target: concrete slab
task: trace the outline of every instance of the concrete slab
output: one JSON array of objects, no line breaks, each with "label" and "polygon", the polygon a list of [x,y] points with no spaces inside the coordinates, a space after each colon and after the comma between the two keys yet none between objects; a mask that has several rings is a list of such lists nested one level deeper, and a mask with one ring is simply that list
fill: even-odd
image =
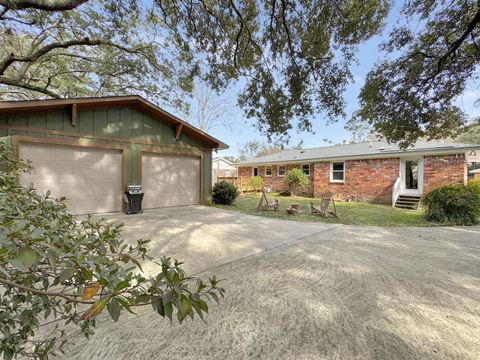
[{"label": "concrete slab", "polygon": [[[339,226],[338,224],[315,224],[293,221],[282,221],[243,214],[211,207],[199,206],[190,206],[164,209],[147,210],[142,214],[133,215],[115,214],[104,216],[108,221],[114,221],[125,225],[123,236],[127,239],[133,241],[140,238],[149,240],[150,256],[158,258],[164,255],[171,256],[184,262],[184,269],[190,274],[197,273],[203,270],[268,250]],[[144,265],[144,270],[148,273],[156,271],[157,265],[151,262]]]},{"label": "concrete slab", "polygon": [[141,308],[136,316],[124,314],[116,325],[106,316],[100,317],[97,334],[88,341],[80,337],[67,350],[65,359],[201,359],[286,359],[354,359],[363,360],[386,359],[396,360],[415,359],[421,360],[480,359],[480,227],[390,228],[297,223],[256,217],[209,208],[190,208],[161,210],[130,218],[118,216],[114,219],[125,221],[127,236],[143,235],[154,239],[155,253],[171,253],[186,261],[190,270],[195,272],[208,268],[199,275],[204,277],[213,274],[225,279],[226,297],[220,305],[211,304],[206,324],[200,321],[189,322],[179,325],[154,315],[150,309]]}]

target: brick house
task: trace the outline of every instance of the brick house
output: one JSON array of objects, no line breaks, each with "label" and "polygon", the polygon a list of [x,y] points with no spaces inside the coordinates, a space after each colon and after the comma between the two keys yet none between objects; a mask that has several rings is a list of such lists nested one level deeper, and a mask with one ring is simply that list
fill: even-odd
[{"label": "brick house", "polygon": [[285,175],[293,168],[300,168],[310,177],[310,186],[305,192],[316,197],[325,192],[333,192],[338,199],[345,200],[349,199],[379,203],[402,205],[401,201],[404,197],[419,199],[421,195],[441,185],[466,183],[467,171],[466,150],[480,149],[480,145],[434,142],[419,142],[414,146],[407,149],[401,149],[397,146],[382,141],[285,151],[238,163],[238,176],[245,178],[260,176],[264,179],[265,187],[275,190],[287,190],[288,186],[284,181]]}]

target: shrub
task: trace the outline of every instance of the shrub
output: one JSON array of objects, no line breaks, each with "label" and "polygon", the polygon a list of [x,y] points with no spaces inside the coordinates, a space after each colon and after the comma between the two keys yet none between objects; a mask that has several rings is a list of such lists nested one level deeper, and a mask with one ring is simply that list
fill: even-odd
[{"label": "shrub", "polygon": [[222,181],[215,184],[213,189],[212,198],[213,202],[217,204],[226,205],[231,205],[234,201],[238,195],[237,189],[234,185],[229,183],[225,181]]},{"label": "shrub", "polygon": [[434,221],[442,223],[461,225],[472,225],[477,223],[480,215],[480,185],[477,183],[470,183],[466,185],[445,186],[432,190],[424,196],[423,203],[426,208],[426,219],[430,221]]},{"label": "shrub", "polygon": [[302,170],[298,169],[291,169],[287,174],[284,180],[289,186],[292,193],[297,194],[301,190],[305,189],[309,184],[310,183],[309,178],[306,174],[304,174]]},{"label": "shrub", "polygon": [[[121,235],[121,225],[88,217],[82,220],[74,218],[67,210],[65,203],[37,193],[32,187],[24,187],[18,184],[17,177],[23,172],[29,171],[28,165],[18,160],[9,147],[0,142],[0,310],[1,317],[0,330],[4,336],[0,340],[0,352],[6,360],[18,355],[24,358],[48,359],[49,355],[60,352],[65,343],[72,340],[72,335],[63,330],[66,324],[72,324],[87,338],[95,332],[96,316],[106,311],[115,322],[124,311],[133,312],[137,306],[147,307],[156,314],[171,320],[175,317],[180,323],[187,317],[193,318],[196,312],[201,319],[208,310],[207,299],[217,299],[223,292],[214,276],[207,282],[186,275],[177,260],[163,257],[158,260],[161,266],[158,274],[144,275],[140,262],[150,258],[147,247],[148,241],[142,240],[129,244]],[[37,334],[37,330],[48,322],[53,327],[50,331]]]},{"label": "shrub", "polygon": [[264,181],[262,177],[258,176],[255,176],[250,179],[250,183],[251,187],[255,190],[260,190],[264,188]]}]

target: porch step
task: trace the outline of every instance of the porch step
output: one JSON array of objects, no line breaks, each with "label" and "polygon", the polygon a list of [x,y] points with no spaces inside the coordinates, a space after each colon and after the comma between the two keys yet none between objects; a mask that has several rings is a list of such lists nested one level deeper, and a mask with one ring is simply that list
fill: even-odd
[{"label": "porch step", "polygon": [[418,207],[420,200],[420,196],[414,195],[399,195],[398,199],[396,200],[395,207],[399,208],[416,210]]}]

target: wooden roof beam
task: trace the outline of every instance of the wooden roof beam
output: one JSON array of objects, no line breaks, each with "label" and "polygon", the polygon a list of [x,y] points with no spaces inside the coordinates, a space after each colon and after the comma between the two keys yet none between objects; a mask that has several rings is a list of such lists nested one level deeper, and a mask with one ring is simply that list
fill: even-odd
[{"label": "wooden roof beam", "polygon": [[73,127],[76,127],[77,125],[78,112],[77,109],[77,104],[73,103],[71,107],[71,123]]},{"label": "wooden roof beam", "polygon": [[180,123],[176,125],[175,134],[176,141],[177,140],[179,140],[181,135],[182,130],[184,125],[181,123]]}]

